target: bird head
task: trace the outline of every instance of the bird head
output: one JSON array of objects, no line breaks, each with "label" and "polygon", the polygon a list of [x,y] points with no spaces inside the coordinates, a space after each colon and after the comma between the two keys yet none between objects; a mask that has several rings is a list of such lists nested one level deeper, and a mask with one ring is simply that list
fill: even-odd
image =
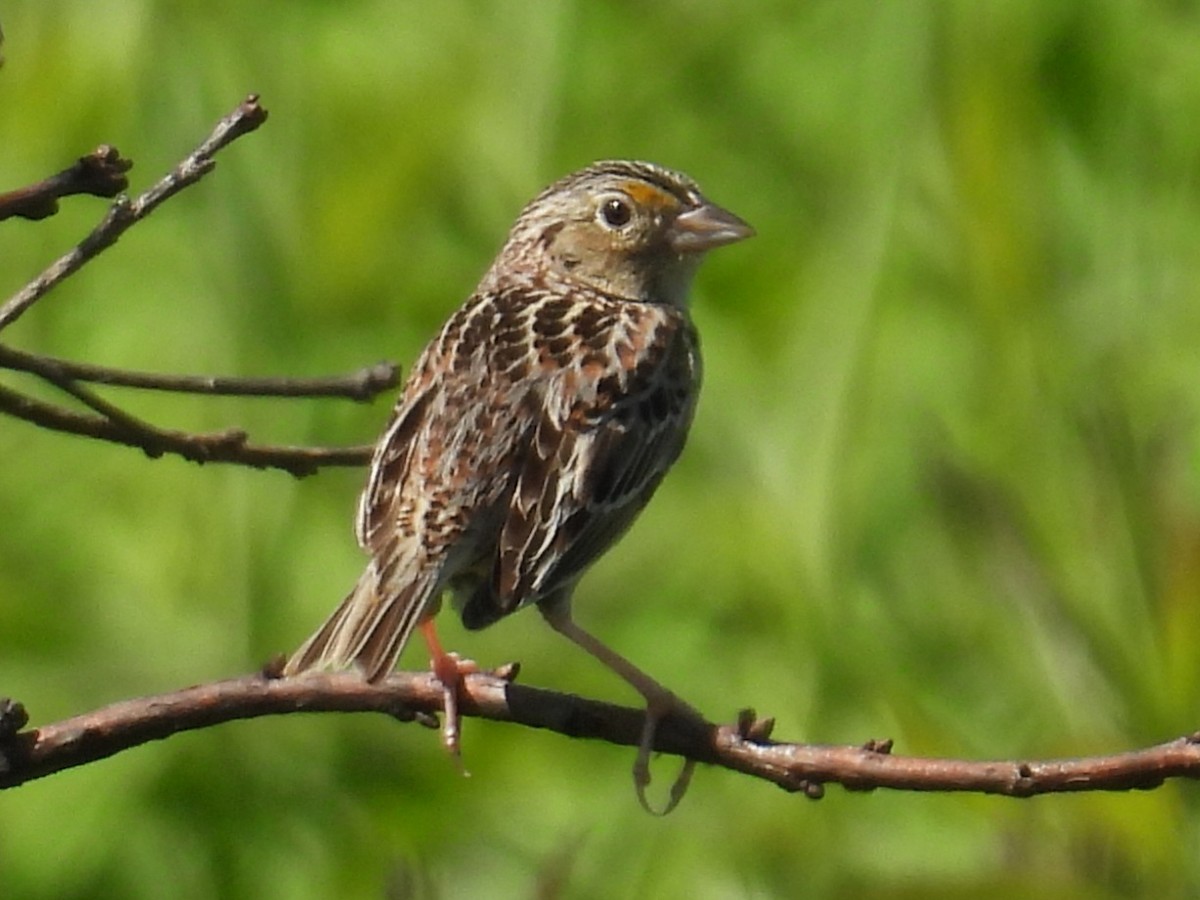
[{"label": "bird head", "polygon": [[706,251],[753,236],[754,230],[740,218],[706,199],[688,176],[645,162],[612,161],[595,163],[550,185],[527,205],[514,226],[496,267],[511,270],[517,254],[521,268],[535,267],[541,277],[569,285],[576,284],[630,300],[684,305],[693,274]]}]

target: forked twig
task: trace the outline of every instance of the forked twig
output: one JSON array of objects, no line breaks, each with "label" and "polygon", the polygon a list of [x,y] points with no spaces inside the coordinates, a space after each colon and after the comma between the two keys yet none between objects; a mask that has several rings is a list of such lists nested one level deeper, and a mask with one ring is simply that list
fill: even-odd
[{"label": "forked twig", "polygon": [[260,105],[258,95],[251,95],[234,110],[220,121],[205,141],[154,185],[134,200],[122,197],[115,201],[100,224],[73,249],[61,257],[0,307],[0,330],[10,325],[59,282],[72,274],[105,249],[115,243],[124,232],[172,196],[200,179],[214,167],[213,155],[238,138],[258,128],[267,119],[267,111]]},{"label": "forked twig", "polygon": [[162,429],[142,423],[144,427],[131,426],[127,417],[121,423],[104,416],[71,411],[0,386],[0,411],[44,428],[138,448],[154,459],[170,453],[196,463],[234,463],[257,468],[279,469],[298,477],[314,474],[322,466],[363,466],[369,461],[373,448],[369,445],[344,447],[306,447],[259,445],[248,442],[248,434],[239,429],[203,434]]},{"label": "forked twig", "polygon": [[[81,412],[50,403],[0,385],[0,411],[46,428],[140,448],[151,458],[171,453],[196,462],[225,462],[283,469],[297,476],[309,474],[324,465],[363,465],[370,457],[370,447],[335,448],[268,446],[251,444],[245,431],[235,428],[205,435],[161,428],[136,416],[99,395],[84,383],[141,389],[216,395],[291,397],[341,397],[364,402],[399,384],[399,367],[384,362],[341,377],[312,379],[219,377],[138,372],[64,360],[0,345],[0,368],[29,373],[63,391],[92,412]],[[160,180],[133,200],[123,197],[114,202],[101,222],[73,249],[65,254],[0,307],[0,329],[14,322],[45,294],[117,241],[122,234],[172,196],[198,181],[215,166],[214,154],[259,126],[268,118],[256,95],[251,95],[232,112],[220,120],[206,139]],[[104,145],[75,166],[32,187],[0,197],[0,212],[34,218],[52,213],[56,198],[72,193],[114,193],[127,185],[124,174],[132,164]]]}]

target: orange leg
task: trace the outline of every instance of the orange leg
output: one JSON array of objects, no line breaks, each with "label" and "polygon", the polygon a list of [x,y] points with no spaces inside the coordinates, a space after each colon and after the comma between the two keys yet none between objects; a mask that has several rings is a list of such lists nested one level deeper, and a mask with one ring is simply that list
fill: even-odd
[{"label": "orange leg", "polygon": [[458,710],[459,695],[463,676],[478,671],[477,665],[469,660],[463,660],[455,654],[444,650],[437,635],[433,618],[428,618],[418,626],[429,650],[431,671],[442,685],[444,714],[442,732],[443,745],[458,763],[461,770],[460,747],[460,716]]}]

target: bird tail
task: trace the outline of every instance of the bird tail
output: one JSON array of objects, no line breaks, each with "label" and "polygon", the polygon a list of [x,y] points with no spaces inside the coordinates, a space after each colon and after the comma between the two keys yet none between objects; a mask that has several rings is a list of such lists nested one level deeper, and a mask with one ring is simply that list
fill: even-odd
[{"label": "bird tail", "polygon": [[391,596],[382,596],[374,567],[370,565],[354,587],[317,631],[288,659],[283,671],[284,676],[292,676],[311,669],[335,669],[356,668],[368,682],[379,682],[393,670],[415,627],[437,609],[428,609],[435,590],[435,579],[429,576],[414,578]]}]

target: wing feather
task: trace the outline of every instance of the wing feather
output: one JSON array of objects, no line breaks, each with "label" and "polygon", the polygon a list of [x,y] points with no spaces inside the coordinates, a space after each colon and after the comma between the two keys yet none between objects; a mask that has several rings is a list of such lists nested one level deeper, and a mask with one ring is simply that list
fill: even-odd
[{"label": "wing feather", "polygon": [[588,378],[585,369],[550,381],[538,404],[540,413],[525,452],[499,540],[493,575],[465,604],[462,616],[467,627],[480,627],[527,604],[569,590],[587,568],[617,541],[643,508],[682,449],[693,414],[699,376],[699,359],[694,330],[682,314],[658,320],[640,354],[629,354],[619,378],[599,369]]}]

